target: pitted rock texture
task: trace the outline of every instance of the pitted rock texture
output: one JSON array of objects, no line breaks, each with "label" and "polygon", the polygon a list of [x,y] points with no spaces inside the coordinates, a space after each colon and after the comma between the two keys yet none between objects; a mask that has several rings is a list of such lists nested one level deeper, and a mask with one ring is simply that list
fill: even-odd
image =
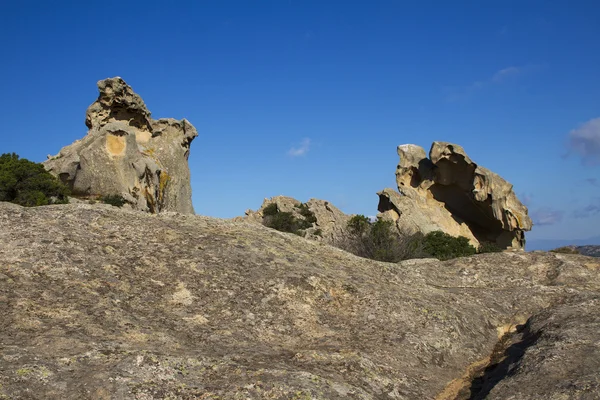
[{"label": "pitted rock texture", "polygon": [[46,169],[59,178],[70,187],[74,195],[81,198],[94,198],[110,195],[120,195],[135,209],[156,213],[164,211],[174,211],[193,214],[188,160],[191,143],[197,135],[196,129],[186,120],[162,119],[154,120],[142,99],[120,77],[98,81],[100,96],[88,109],[85,122],[89,130],[85,137],[64,148],[56,155],[44,162]]},{"label": "pitted rock texture", "polygon": [[76,204],[30,208],[0,202],[0,398],[31,399],[468,399],[484,392],[474,382],[480,375],[475,365],[485,370],[503,335],[521,334],[523,324],[540,339],[519,358],[511,358],[512,372],[485,389],[495,399],[532,398],[535,388],[543,388],[544,399],[589,399],[597,397],[599,381],[597,312],[600,260],[578,255],[514,252],[486,254],[443,262],[427,259],[390,264],[363,259],[324,244],[252,224],[174,213],[149,214],[102,205]]},{"label": "pitted rock texture", "polygon": [[[313,227],[305,230],[305,237],[330,244],[336,243],[343,236],[351,216],[344,213],[328,201],[317,199],[311,199],[305,203],[310,211],[314,213],[316,220]],[[244,220],[253,223],[263,223],[263,210],[271,204],[277,204],[278,210],[285,212],[291,212],[296,218],[302,218],[298,211],[298,207],[302,204],[299,200],[286,196],[275,196],[271,198],[265,198],[262,205],[257,211],[247,210],[244,217],[239,217],[234,219],[239,221]]]},{"label": "pitted rock texture", "polygon": [[397,148],[400,161],[396,171],[396,178],[399,194],[389,188],[379,193],[380,201],[378,208],[382,216],[394,220],[401,233],[428,232],[440,230],[454,236],[466,236],[475,247],[484,242],[494,243],[502,248],[521,249],[525,246],[525,232],[533,228],[527,209],[518,199],[513,190],[513,186],[498,175],[472,161],[461,146],[444,142],[434,142],[427,157],[423,148],[415,145],[402,145]]}]

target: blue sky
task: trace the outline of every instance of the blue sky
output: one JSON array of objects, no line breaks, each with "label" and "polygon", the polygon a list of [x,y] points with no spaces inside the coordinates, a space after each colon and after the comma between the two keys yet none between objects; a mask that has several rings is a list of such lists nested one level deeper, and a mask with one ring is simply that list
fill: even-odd
[{"label": "blue sky", "polygon": [[190,154],[194,207],[199,214],[221,217],[241,216],[247,208],[259,208],[263,198],[283,194],[305,201],[312,197],[329,200],[347,213],[376,214],[377,191],[394,185],[397,144],[415,143],[428,149],[434,139],[461,144],[475,161],[505,177],[528,206],[536,224],[529,239],[581,239],[600,235],[600,49],[600,3],[593,1],[455,1],[212,1],[168,2],[146,1],[52,1],[0,1],[0,72],[3,92],[0,102],[3,130],[0,152],[13,152],[37,162],[86,134],[85,110],[97,97],[96,81],[121,75],[143,98],[155,117],[187,118],[200,131]]}]

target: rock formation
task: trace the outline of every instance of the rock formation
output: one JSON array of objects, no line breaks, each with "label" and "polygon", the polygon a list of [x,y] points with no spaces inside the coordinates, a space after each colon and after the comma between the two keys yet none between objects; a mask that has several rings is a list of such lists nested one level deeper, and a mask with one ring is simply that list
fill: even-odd
[{"label": "rock formation", "polygon": [[27,208],[0,202],[0,398],[15,399],[381,399],[594,399],[600,391],[600,259],[571,254],[509,252],[478,255],[444,262],[428,259],[389,264],[363,259],[327,245],[252,224],[172,213],[153,215],[102,205],[76,204]]},{"label": "rock formation", "polygon": [[494,243],[502,248],[523,249],[525,243],[524,232],[531,229],[532,222],[528,215],[528,210],[516,197],[512,185],[496,174],[480,166],[471,160],[460,146],[443,142],[433,142],[428,159],[423,148],[415,145],[402,145],[398,147],[400,162],[395,173],[399,193],[391,189],[386,189],[379,193],[380,199],[378,209],[383,217],[393,219],[400,232],[409,234],[417,232],[427,233],[431,231],[440,230],[454,236],[466,236],[476,248],[480,243],[489,242]]},{"label": "rock formation", "polygon": [[[309,210],[314,213],[316,220],[313,227],[306,230],[306,237],[314,240],[321,241],[331,244],[335,243],[343,234],[349,220],[351,216],[345,214],[340,210],[328,201],[317,199],[310,199],[306,204]],[[265,208],[272,204],[277,204],[278,210],[284,212],[292,212],[296,218],[302,218],[298,208],[302,203],[294,198],[283,196],[276,196],[271,198],[265,198],[259,210],[255,211],[247,210],[244,217],[236,218],[236,220],[245,220],[249,222],[262,224],[263,220],[263,212]]]},{"label": "rock formation", "polygon": [[120,195],[135,209],[157,213],[163,211],[175,211],[183,213],[193,213],[191,198],[190,171],[187,163],[191,143],[197,135],[196,129],[186,120],[164,119],[154,120],[142,99],[120,77],[98,81],[100,96],[87,110],[85,122],[89,130],[85,137],[64,148],[56,155],[43,162],[46,168],[70,187],[75,196],[89,198],[111,195]]}]

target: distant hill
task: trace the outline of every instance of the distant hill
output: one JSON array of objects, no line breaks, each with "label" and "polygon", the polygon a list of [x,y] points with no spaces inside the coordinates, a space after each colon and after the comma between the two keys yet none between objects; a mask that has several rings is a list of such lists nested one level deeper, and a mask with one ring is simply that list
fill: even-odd
[{"label": "distant hill", "polygon": [[548,251],[554,249],[561,247],[570,246],[600,246],[600,236],[596,236],[591,238],[574,240],[572,239],[527,239],[525,248],[527,251],[540,250]]},{"label": "distant hill", "polygon": [[600,245],[588,245],[584,246],[577,246],[576,249],[580,254],[590,256],[596,257],[600,257]]}]

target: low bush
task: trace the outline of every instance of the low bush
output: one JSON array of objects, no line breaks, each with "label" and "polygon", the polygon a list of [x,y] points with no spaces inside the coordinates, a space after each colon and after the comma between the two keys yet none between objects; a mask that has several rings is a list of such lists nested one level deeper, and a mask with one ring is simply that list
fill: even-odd
[{"label": "low bush", "polygon": [[7,153],[0,156],[0,201],[12,202],[24,206],[39,206],[51,204],[64,204],[68,202],[69,189],[55,177],[45,170],[42,165],[20,157],[14,153],[11,154]]},{"label": "low bush", "polygon": [[263,216],[273,216],[277,214],[279,212],[278,207],[276,203],[271,203],[263,209]]},{"label": "low bush", "polygon": [[263,210],[263,225],[284,232],[294,233],[301,236],[305,236],[305,230],[312,227],[316,220],[314,213],[310,210],[306,204],[301,204],[296,207],[302,218],[298,218],[291,212],[284,212],[279,210],[277,204],[273,203],[266,206]]},{"label": "low bush", "polygon": [[501,252],[504,250],[494,242],[482,242],[479,247],[477,251],[477,253],[488,253]]},{"label": "low bush", "polygon": [[443,260],[447,260],[453,258],[473,255],[476,253],[476,249],[471,245],[466,237],[454,237],[446,233],[439,231],[434,231],[425,235],[423,251],[433,257]]},{"label": "low bush", "polygon": [[422,244],[423,235],[403,236],[399,236],[396,232],[392,221],[379,219],[373,223],[365,215],[356,215],[351,218],[348,223],[345,235],[335,243],[336,246],[361,257],[382,261],[391,262],[397,262],[405,259],[416,258],[420,258],[424,256]]},{"label": "low bush", "polygon": [[119,208],[126,204],[128,202],[120,195],[107,195],[101,197],[100,200],[102,202]]}]

